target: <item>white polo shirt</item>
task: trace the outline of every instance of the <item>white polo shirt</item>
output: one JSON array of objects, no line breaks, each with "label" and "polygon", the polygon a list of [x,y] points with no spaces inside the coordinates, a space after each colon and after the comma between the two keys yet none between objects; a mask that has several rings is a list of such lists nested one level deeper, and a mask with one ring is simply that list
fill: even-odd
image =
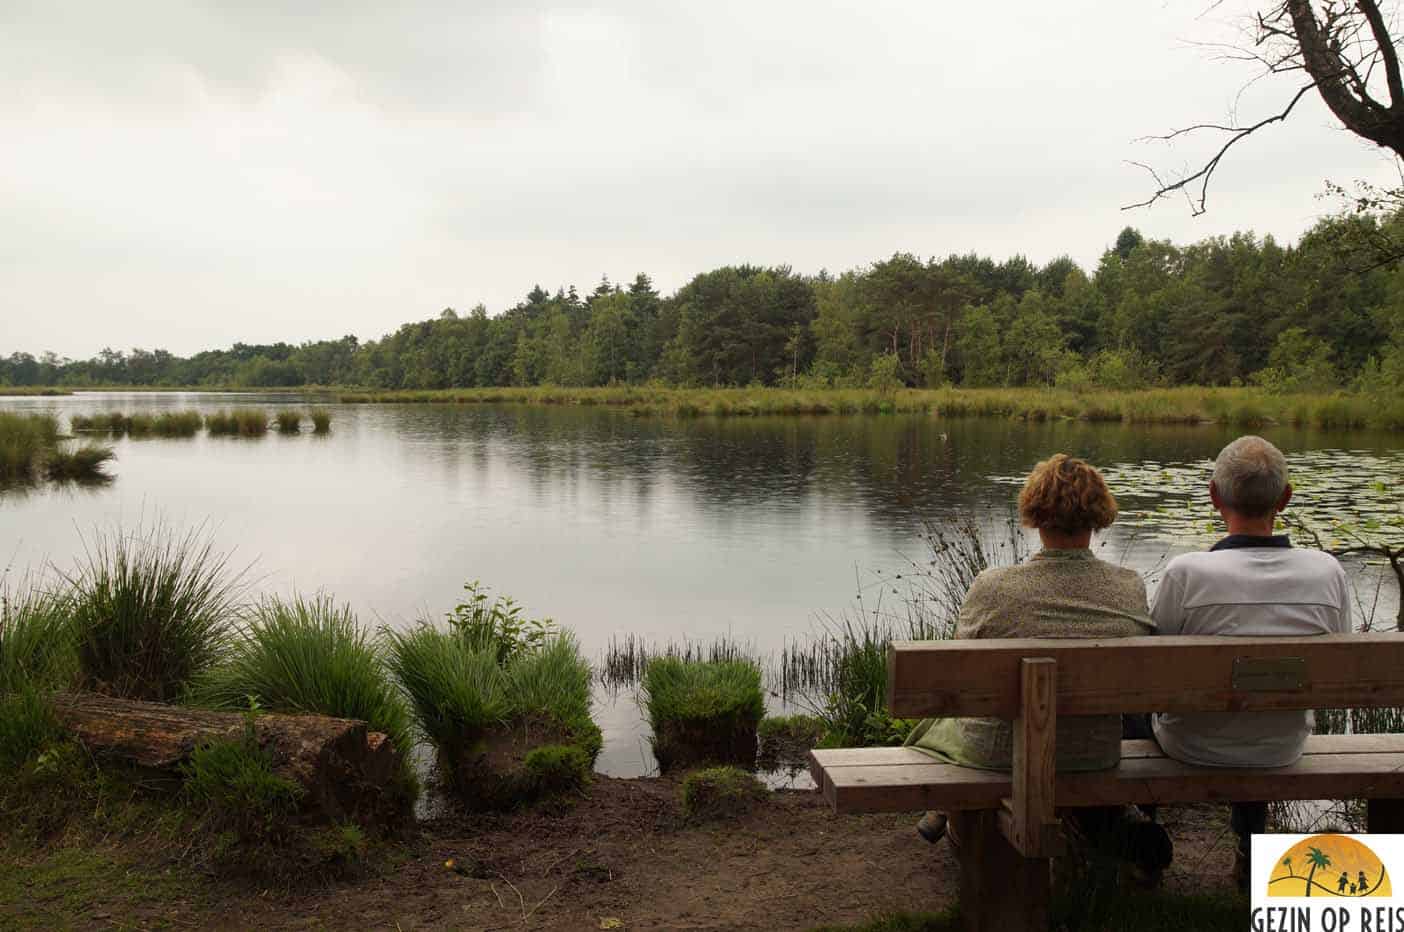
[{"label": "white polo shirt", "polygon": [[[1170,562],[1156,595],[1152,615],[1160,635],[1218,635],[1248,637],[1313,635],[1350,632],[1350,594],[1345,572],[1335,558],[1321,551],[1292,549],[1284,535],[1266,538],[1232,535],[1219,542],[1212,551],[1181,555]],[[1271,767],[1289,765],[1298,759],[1314,724],[1310,710],[1242,713],[1156,714],[1153,731],[1163,751],[1172,758],[1197,765],[1232,767]]]}]

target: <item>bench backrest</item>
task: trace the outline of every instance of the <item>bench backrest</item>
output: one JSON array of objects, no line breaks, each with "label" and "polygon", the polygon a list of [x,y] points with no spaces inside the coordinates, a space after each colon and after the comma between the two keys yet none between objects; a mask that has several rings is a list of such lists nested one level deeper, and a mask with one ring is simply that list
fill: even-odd
[{"label": "bench backrest", "polygon": [[992,639],[893,642],[888,654],[887,708],[895,717],[986,716],[1015,719],[1021,707],[1021,661],[1027,658],[1050,658],[1056,662],[1056,715],[1152,712],[1199,712],[1404,706],[1404,633],[1384,632],[1283,638],[1203,636],[1137,637],[1101,640],[1065,639]]}]

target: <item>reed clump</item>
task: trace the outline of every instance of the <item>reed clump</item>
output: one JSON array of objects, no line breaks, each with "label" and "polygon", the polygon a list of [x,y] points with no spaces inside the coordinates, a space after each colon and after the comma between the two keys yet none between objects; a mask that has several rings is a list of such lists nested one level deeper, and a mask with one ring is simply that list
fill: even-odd
[{"label": "reed clump", "polygon": [[153,426],[153,432],[159,436],[174,437],[192,437],[198,433],[202,425],[202,417],[198,411],[192,410],[165,412],[156,416]]},{"label": "reed clump", "polygon": [[115,452],[110,448],[87,443],[73,448],[57,447],[50,451],[44,462],[44,472],[47,478],[57,481],[99,482],[110,478],[103,466],[115,458]]},{"label": "reed clump", "polygon": [[[554,632],[531,644],[523,643],[503,656],[499,650],[501,639],[479,636],[452,626],[446,630],[425,622],[406,632],[386,630],[389,668],[410,700],[415,723],[437,751],[440,774],[464,805],[474,810],[508,808],[587,780],[603,743],[601,733],[590,717],[590,669],[571,634]],[[549,750],[570,747],[576,751]]]},{"label": "reed clump", "polygon": [[1404,401],[1351,392],[1278,394],[1256,387],[1182,387],[1127,390],[1096,389],[1083,390],[1049,387],[900,389],[894,392],[848,388],[674,388],[655,385],[573,388],[555,386],[347,392],[338,399],[348,403],[513,404],[623,408],[638,416],[702,417],[742,417],[796,415],[921,414],[945,417],[991,417],[1038,421],[1070,419],[1131,424],[1190,424],[1221,423],[1247,428],[1271,424],[1294,424],[1299,426],[1404,429]]},{"label": "reed clump", "polygon": [[239,436],[252,437],[266,434],[269,427],[269,418],[266,410],[255,408],[236,408],[209,413],[204,418],[205,426],[211,435]]},{"label": "reed clump", "polygon": [[99,532],[85,547],[85,561],[66,579],[71,589],[71,610],[78,657],[78,679],[81,687],[124,698],[164,702],[176,701],[199,677],[225,657],[244,574],[230,572],[228,556],[218,553],[200,529],[181,535],[163,524],[128,532],[118,527]]},{"label": "reed clump", "polygon": [[302,417],[301,413],[294,409],[281,409],[275,413],[275,420],[278,432],[284,434],[300,433]]},{"label": "reed clump", "polygon": [[310,411],[310,418],[313,424],[313,432],[316,434],[326,434],[330,431],[331,416],[330,412],[322,408],[315,408]]},{"label": "reed clump", "polygon": [[753,769],[756,758],[758,725],[765,712],[759,665],[749,661],[689,662],[668,656],[649,662],[641,683],[640,704],[651,727],[654,753],[662,772],[706,763],[735,764]]},{"label": "reed clump", "polygon": [[50,415],[26,414],[0,412],[0,482],[32,480],[37,477],[47,456],[58,447],[59,430],[57,419]]}]

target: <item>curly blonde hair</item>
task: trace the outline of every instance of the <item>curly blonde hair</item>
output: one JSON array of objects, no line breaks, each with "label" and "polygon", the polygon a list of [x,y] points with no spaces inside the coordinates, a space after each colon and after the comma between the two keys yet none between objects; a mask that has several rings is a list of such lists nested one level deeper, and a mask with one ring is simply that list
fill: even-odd
[{"label": "curly blonde hair", "polygon": [[1098,470],[1083,460],[1059,453],[1037,464],[1030,474],[1020,494],[1018,504],[1021,521],[1025,527],[1050,529],[1066,534],[1077,534],[1090,530],[1101,530],[1113,524],[1118,512],[1117,503]]}]

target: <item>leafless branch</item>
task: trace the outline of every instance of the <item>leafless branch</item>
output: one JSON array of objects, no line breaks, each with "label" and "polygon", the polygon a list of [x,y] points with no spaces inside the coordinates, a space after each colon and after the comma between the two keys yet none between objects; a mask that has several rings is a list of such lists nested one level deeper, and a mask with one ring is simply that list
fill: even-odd
[{"label": "leafless branch", "polygon": [[1201,124],[1185,128],[1157,138],[1167,140],[1200,130],[1213,130],[1230,133],[1230,137],[1208,161],[1197,171],[1177,181],[1167,184],[1161,182],[1155,172],[1151,171],[1160,186],[1157,191],[1144,201],[1124,206],[1123,211],[1149,206],[1172,192],[1182,190],[1186,191],[1197,182],[1199,188],[1197,200],[1190,198],[1192,215],[1198,216],[1205,212],[1208,186],[1213,174],[1221,161],[1231,148],[1243,139],[1271,124],[1285,121],[1305,94],[1314,87],[1314,83],[1301,87],[1282,111],[1248,126],[1228,126],[1216,124]]}]

